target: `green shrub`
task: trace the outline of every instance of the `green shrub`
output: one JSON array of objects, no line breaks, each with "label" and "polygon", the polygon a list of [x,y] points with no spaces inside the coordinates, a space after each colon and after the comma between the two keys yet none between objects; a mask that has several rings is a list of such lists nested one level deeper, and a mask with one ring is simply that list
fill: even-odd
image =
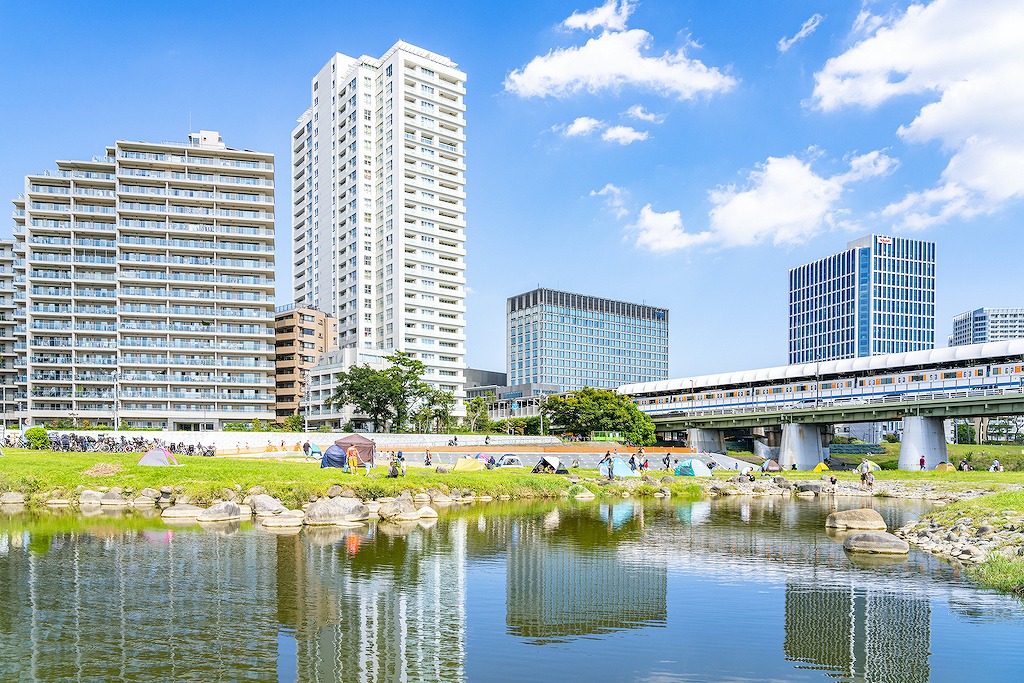
[{"label": "green shrub", "polygon": [[51,445],[49,436],[45,428],[38,426],[32,427],[25,431],[25,437],[28,441],[32,449],[49,449]]}]

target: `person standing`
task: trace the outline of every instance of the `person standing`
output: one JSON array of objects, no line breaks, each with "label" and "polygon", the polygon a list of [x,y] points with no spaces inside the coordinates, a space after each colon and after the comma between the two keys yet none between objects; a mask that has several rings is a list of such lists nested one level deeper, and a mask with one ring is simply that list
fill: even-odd
[{"label": "person standing", "polygon": [[305,458],[309,460],[311,447],[308,440],[302,445],[302,449],[304,453]]},{"label": "person standing", "polygon": [[346,450],[347,462],[349,471],[354,474],[358,472],[359,456],[359,452],[357,447],[355,444],[351,444]]},{"label": "person standing", "polygon": [[426,447],[424,457],[424,467],[430,467],[432,462],[431,458],[431,454],[428,447],[427,449]]},{"label": "person standing", "polygon": [[860,475],[860,479],[861,483],[860,485],[861,489],[867,488],[866,487],[869,472],[871,469],[867,459],[863,457],[862,462],[858,468]]},{"label": "person standing", "polygon": [[401,476],[406,476],[406,462],[402,451],[398,451],[397,456],[401,471]]},{"label": "person standing", "polygon": [[925,471],[926,465],[926,460],[923,454],[920,458],[919,462],[921,471]]}]

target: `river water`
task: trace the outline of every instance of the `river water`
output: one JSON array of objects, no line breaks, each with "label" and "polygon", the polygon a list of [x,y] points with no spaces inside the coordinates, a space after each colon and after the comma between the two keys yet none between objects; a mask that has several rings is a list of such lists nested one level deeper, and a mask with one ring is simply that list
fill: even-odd
[{"label": "river water", "polygon": [[[829,501],[727,500],[715,502],[492,503],[445,510],[435,524],[371,525],[356,531],[332,529],[278,536],[251,524],[173,527],[143,516],[0,515],[0,681],[557,681],[631,681],[659,683],[710,681],[841,681],[845,682],[1016,681],[1024,679],[1024,609],[1015,598],[978,589],[952,567],[918,551],[896,562],[855,561],[822,528]],[[877,499],[873,503],[893,527],[923,512],[918,504]]]}]

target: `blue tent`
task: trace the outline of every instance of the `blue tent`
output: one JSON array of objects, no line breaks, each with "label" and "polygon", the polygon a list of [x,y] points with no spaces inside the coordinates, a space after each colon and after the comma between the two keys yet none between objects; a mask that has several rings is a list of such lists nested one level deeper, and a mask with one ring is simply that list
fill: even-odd
[{"label": "blue tent", "polygon": [[[613,458],[613,474],[615,478],[635,477],[639,477],[640,475],[637,471],[633,471],[621,458]],[[599,472],[604,477],[608,477],[608,468],[607,463],[599,466]]]},{"label": "blue tent", "polygon": [[321,463],[322,468],[331,467],[344,468],[347,472],[347,457],[346,450],[337,444],[333,444],[324,451]]},{"label": "blue tent", "polygon": [[675,476],[712,477],[711,471],[702,461],[695,459],[689,459],[682,462],[675,468]]}]

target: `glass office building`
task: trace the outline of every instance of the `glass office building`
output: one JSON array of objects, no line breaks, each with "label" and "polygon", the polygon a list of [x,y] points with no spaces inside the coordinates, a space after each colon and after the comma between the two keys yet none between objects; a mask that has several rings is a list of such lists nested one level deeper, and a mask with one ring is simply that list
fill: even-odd
[{"label": "glass office building", "polygon": [[953,334],[948,337],[948,346],[956,346],[1020,338],[1024,338],[1024,308],[989,308],[985,307],[963,313],[953,319]]},{"label": "glass office building", "polygon": [[558,384],[564,392],[589,387],[611,389],[624,384],[668,379],[668,309],[560,291],[540,288],[507,299],[507,375],[509,385],[533,383]]},{"label": "glass office building", "polygon": [[877,235],[870,235],[848,243],[847,250],[790,270],[789,277],[789,350],[788,363],[792,364],[922,350],[934,348],[935,306],[935,246],[933,242]]}]

